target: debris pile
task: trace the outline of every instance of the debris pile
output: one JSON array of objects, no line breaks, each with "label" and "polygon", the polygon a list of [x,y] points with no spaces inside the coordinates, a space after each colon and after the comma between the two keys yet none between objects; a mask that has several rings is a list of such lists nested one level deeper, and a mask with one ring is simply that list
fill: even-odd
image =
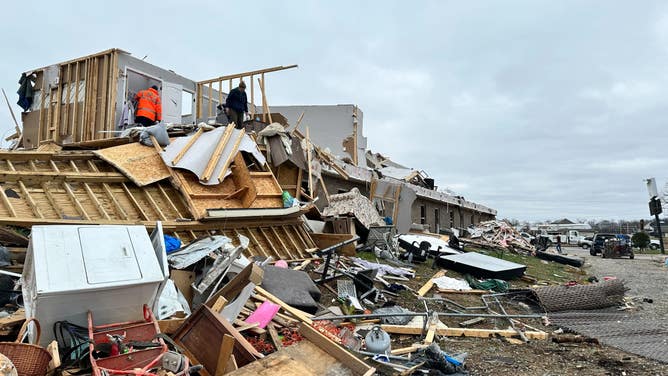
[{"label": "debris pile", "polygon": [[503,250],[530,252],[534,252],[535,248],[528,240],[523,237],[518,231],[505,221],[497,221],[495,220],[482,222],[475,226],[471,226],[467,230],[469,237],[463,240],[466,242],[484,247]]}]

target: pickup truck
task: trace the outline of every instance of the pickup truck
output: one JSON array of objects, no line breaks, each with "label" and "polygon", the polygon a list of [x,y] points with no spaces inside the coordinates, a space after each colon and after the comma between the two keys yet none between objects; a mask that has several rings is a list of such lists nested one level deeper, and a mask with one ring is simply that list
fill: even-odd
[{"label": "pickup truck", "polygon": [[593,241],[593,237],[585,237],[578,242],[578,246],[586,250],[587,249],[591,248]]}]

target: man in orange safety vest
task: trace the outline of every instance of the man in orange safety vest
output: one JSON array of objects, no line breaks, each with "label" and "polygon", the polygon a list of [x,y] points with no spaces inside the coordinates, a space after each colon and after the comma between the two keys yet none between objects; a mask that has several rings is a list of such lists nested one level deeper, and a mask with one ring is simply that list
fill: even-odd
[{"label": "man in orange safety vest", "polygon": [[150,126],[162,120],[162,112],[161,101],[157,86],[153,85],[151,88],[138,92],[135,97],[135,101],[137,102],[137,108],[135,122],[145,126]]}]

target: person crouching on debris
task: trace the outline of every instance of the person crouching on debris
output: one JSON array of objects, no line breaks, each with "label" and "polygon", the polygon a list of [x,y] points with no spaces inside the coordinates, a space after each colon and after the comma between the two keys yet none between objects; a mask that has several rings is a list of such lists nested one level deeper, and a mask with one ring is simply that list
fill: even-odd
[{"label": "person crouching on debris", "polygon": [[245,92],[246,85],[242,80],[236,88],[232,89],[227,96],[225,105],[226,105],[229,115],[230,121],[235,123],[235,128],[239,129],[243,128],[244,114],[248,114],[247,96]]},{"label": "person crouching on debris", "polygon": [[161,101],[157,86],[153,85],[148,89],[138,92],[135,97],[135,101],[137,102],[137,108],[135,122],[146,127],[153,125],[157,122],[160,122],[162,118],[162,112]]},{"label": "person crouching on debris", "polygon": [[556,249],[559,254],[563,253],[562,252],[561,241],[561,236],[559,235],[557,235],[556,240]]}]

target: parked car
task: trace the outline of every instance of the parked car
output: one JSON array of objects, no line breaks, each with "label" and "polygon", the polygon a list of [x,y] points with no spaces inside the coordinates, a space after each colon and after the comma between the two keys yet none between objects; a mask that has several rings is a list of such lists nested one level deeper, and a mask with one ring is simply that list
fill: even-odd
[{"label": "parked car", "polygon": [[602,253],[604,248],[605,241],[609,239],[614,239],[616,235],[612,233],[598,233],[594,235],[592,240],[592,244],[589,251],[591,256],[595,256]]},{"label": "parked car", "polygon": [[650,242],[649,248],[652,250],[656,250],[660,249],[660,241],[657,239],[651,239]]},{"label": "parked car", "polygon": [[587,249],[591,248],[593,240],[593,237],[586,237],[584,238],[578,242],[578,246],[579,246],[586,250]]}]

